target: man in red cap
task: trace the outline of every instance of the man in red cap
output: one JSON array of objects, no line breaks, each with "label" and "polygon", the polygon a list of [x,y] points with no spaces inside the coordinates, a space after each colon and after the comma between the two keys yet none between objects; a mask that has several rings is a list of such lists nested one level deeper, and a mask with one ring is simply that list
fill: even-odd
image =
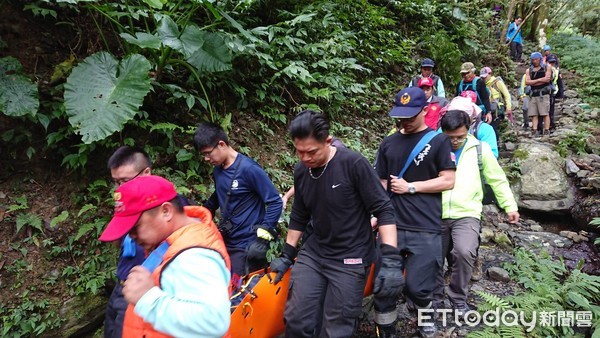
[{"label": "man in red cap", "polygon": [[212,216],[207,209],[199,206],[183,207],[173,184],[164,178],[148,174],[127,182],[116,188],[114,216],[100,237],[100,241],[114,241],[128,234],[150,254],[141,265],[133,267],[123,285],[123,295],[129,304],[123,326],[123,337],[148,337],[185,336],[222,337],[228,330],[230,319],[230,304],[228,287],[230,282],[230,261],[221,236],[212,220]]},{"label": "man in red cap", "polygon": [[429,77],[422,77],[418,82],[418,87],[422,89],[425,93],[428,105],[424,116],[425,118],[425,124],[432,129],[437,130],[438,128],[438,122],[440,118],[440,112],[442,108],[448,104],[448,102],[445,98],[434,95],[434,84],[433,80]]}]

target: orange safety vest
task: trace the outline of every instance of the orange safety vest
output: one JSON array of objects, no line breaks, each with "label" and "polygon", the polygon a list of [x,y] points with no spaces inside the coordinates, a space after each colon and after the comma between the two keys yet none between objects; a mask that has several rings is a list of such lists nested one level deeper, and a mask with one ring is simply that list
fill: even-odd
[{"label": "orange safety vest", "polygon": [[[179,229],[170,235],[166,240],[169,246],[159,266],[152,273],[152,277],[155,285],[160,287],[160,282],[162,270],[180,253],[191,248],[205,248],[217,251],[223,258],[228,270],[231,270],[230,259],[221,235],[216,226],[212,220],[212,216],[209,210],[200,206],[186,206],[184,209],[187,216],[201,219],[199,223],[190,224]],[[126,338],[137,337],[172,337],[154,329],[152,325],[146,322],[134,312],[134,306],[129,304],[125,314],[122,337]],[[228,331],[224,337],[229,337]]]}]

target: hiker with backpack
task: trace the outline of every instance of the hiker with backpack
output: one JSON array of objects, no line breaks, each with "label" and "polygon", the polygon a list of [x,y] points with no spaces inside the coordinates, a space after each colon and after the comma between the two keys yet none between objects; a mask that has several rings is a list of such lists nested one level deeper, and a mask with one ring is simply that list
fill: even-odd
[{"label": "hiker with backpack", "polygon": [[[457,165],[455,183],[453,189],[442,192],[442,247],[443,257],[448,259],[450,278],[447,289],[447,296],[451,303],[456,315],[462,316],[470,310],[467,301],[469,285],[478,252],[482,213],[486,186],[491,187],[499,206],[507,213],[509,223],[517,223],[520,217],[516,202],[505,174],[492,152],[488,144],[480,141],[468,133],[471,121],[469,111],[451,109],[441,118],[441,126],[443,133],[449,137]],[[441,268],[437,278],[435,298],[438,308],[444,308],[444,284],[443,271]]]},{"label": "hiker with backpack", "polygon": [[506,115],[511,122],[513,121],[512,108],[512,98],[506,85],[501,77],[492,75],[492,69],[489,67],[483,67],[480,73],[480,78],[483,78],[490,92],[490,97],[491,103],[490,103],[492,114],[497,116],[497,120],[503,120],[506,112]]},{"label": "hiker with backpack", "polygon": [[217,208],[222,212],[218,226],[227,247],[231,262],[233,284],[238,288],[241,284],[241,277],[264,268],[268,265],[266,255],[271,243],[278,235],[276,227],[282,211],[283,203],[279,193],[262,167],[252,159],[236,151],[230,143],[227,135],[221,126],[206,121],[198,125],[193,139],[195,148],[203,159],[214,166],[213,175],[215,190],[208,199],[204,202],[204,206],[214,215]]},{"label": "hiker with backpack", "polygon": [[433,59],[425,58],[421,63],[421,74],[416,76],[412,78],[410,83],[409,83],[408,87],[414,87],[418,86],[420,80],[426,78],[431,79],[433,83],[432,87],[434,96],[444,98],[446,97],[445,93],[445,89],[443,83],[441,79],[438,75],[433,74],[433,69],[435,66]]},{"label": "hiker with backpack", "polygon": [[[563,95],[560,89],[562,80],[560,74],[560,70],[556,65],[558,61],[557,57],[553,54],[549,54],[546,58],[547,64],[546,62],[547,67],[551,67],[552,71],[552,75],[551,86],[553,87],[552,91],[549,96],[549,108],[550,128],[551,133],[556,129],[555,118],[555,99]],[[542,122],[541,119],[538,123],[538,130],[542,129]]]},{"label": "hiker with backpack", "polygon": [[475,104],[471,98],[460,96],[462,97],[456,97],[444,108],[445,112],[444,113],[450,110],[461,110],[467,112],[471,118],[471,121],[469,129],[469,133],[479,140],[487,143],[490,147],[495,157],[498,158],[498,146],[496,134],[492,126],[486,123],[481,120],[481,109]]},{"label": "hiker with backpack", "polygon": [[458,83],[456,96],[461,96],[462,93],[469,91],[474,93],[476,97],[476,104],[479,106],[483,113],[482,120],[487,123],[491,123],[493,120],[490,103],[490,94],[484,80],[475,75],[476,68],[472,62],[466,62],[461,65],[461,70],[462,80]]},{"label": "hiker with backpack", "polygon": [[[399,92],[389,115],[397,121],[398,131],[384,139],[379,148],[376,163],[376,170],[381,183],[387,190],[395,210],[398,239],[398,248],[403,257],[400,272],[404,268],[406,272],[406,286],[404,293],[414,307],[410,310],[416,314],[419,309],[432,309],[433,292],[438,272],[441,267],[441,192],[453,188],[455,166],[448,138],[427,127],[424,120],[427,105],[426,96],[420,88],[408,87]],[[397,337],[396,326],[398,317],[396,309],[397,297],[385,297],[375,294],[374,300],[375,318],[379,337]],[[434,337],[437,332],[434,321],[428,321],[418,328],[423,337]]]},{"label": "hiker with backpack", "polygon": [[[549,111],[550,101],[550,96],[554,90],[552,83],[552,66],[542,65],[542,55],[538,52],[531,53],[531,61],[532,65],[526,70],[526,85],[531,86],[530,100],[529,102],[528,113],[532,120],[532,137],[545,135],[549,135],[550,121]],[[538,132],[539,129],[538,122],[539,117],[543,118],[543,131]]]},{"label": "hiker with backpack", "polygon": [[442,97],[435,96],[433,88],[434,84],[431,78],[421,78],[418,83],[418,87],[422,89],[425,93],[428,105],[425,114],[425,122],[427,126],[435,130],[437,127],[440,117],[440,111],[449,103],[446,99]]}]

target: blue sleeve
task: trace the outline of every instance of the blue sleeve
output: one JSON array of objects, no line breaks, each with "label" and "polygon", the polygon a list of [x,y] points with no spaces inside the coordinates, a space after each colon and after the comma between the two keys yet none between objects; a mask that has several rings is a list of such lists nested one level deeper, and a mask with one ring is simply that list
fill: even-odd
[{"label": "blue sleeve", "polygon": [[230,323],[230,302],[228,289],[230,274],[220,254],[213,250],[201,248],[193,248],[182,252],[165,267],[161,276],[161,287],[155,286],[144,294],[135,306],[134,311],[157,330],[176,337],[222,337],[228,330]]},{"label": "blue sleeve", "polygon": [[268,176],[260,166],[257,164],[251,166],[248,171],[248,174],[252,188],[260,198],[265,206],[265,216],[263,220],[262,225],[267,228],[272,230],[276,230],[276,226],[282,212],[283,203],[279,193]]},{"label": "blue sleeve", "polygon": [[495,157],[498,158],[499,153],[498,152],[498,147],[496,135],[494,130],[492,126],[486,123],[481,123],[476,135],[479,140],[487,143],[490,147]]}]

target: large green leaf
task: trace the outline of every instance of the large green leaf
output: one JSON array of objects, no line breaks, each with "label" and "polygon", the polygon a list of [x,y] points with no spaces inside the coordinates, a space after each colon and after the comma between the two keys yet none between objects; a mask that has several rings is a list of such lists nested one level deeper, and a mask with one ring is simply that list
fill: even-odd
[{"label": "large green leaf", "polygon": [[159,25],[157,29],[157,32],[161,40],[164,45],[176,50],[180,51],[182,47],[181,45],[182,43],[179,38],[180,32],[178,28],[177,24],[172,18],[167,15],[156,15],[159,19]]},{"label": "large green leaf", "polygon": [[232,68],[230,51],[221,35],[216,33],[204,32],[200,32],[203,33],[204,42],[201,47],[194,52],[187,60],[191,64],[200,71],[209,72],[214,72],[230,70]]},{"label": "large green leaf", "polygon": [[30,115],[35,116],[38,111],[39,106],[38,91],[37,85],[33,83],[26,77],[20,74],[22,67],[18,60],[12,57],[0,58],[0,111],[9,116],[19,116]]},{"label": "large green leaf", "polygon": [[131,44],[137,45],[142,48],[148,48],[157,50],[161,47],[161,42],[160,38],[154,35],[142,32],[137,32],[134,37],[127,33],[121,33],[120,36],[126,41]]},{"label": "large green leaf", "polygon": [[80,64],[74,68],[65,85],[65,106],[71,124],[82,137],[83,142],[88,144],[105,138],[115,132],[122,130],[124,124],[135,116],[145,97],[151,88],[149,73],[151,66],[146,58],[137,54],[133,54],[127,57],[120,62],[112,55],[106,52],[99,52],[87,58]]}]

